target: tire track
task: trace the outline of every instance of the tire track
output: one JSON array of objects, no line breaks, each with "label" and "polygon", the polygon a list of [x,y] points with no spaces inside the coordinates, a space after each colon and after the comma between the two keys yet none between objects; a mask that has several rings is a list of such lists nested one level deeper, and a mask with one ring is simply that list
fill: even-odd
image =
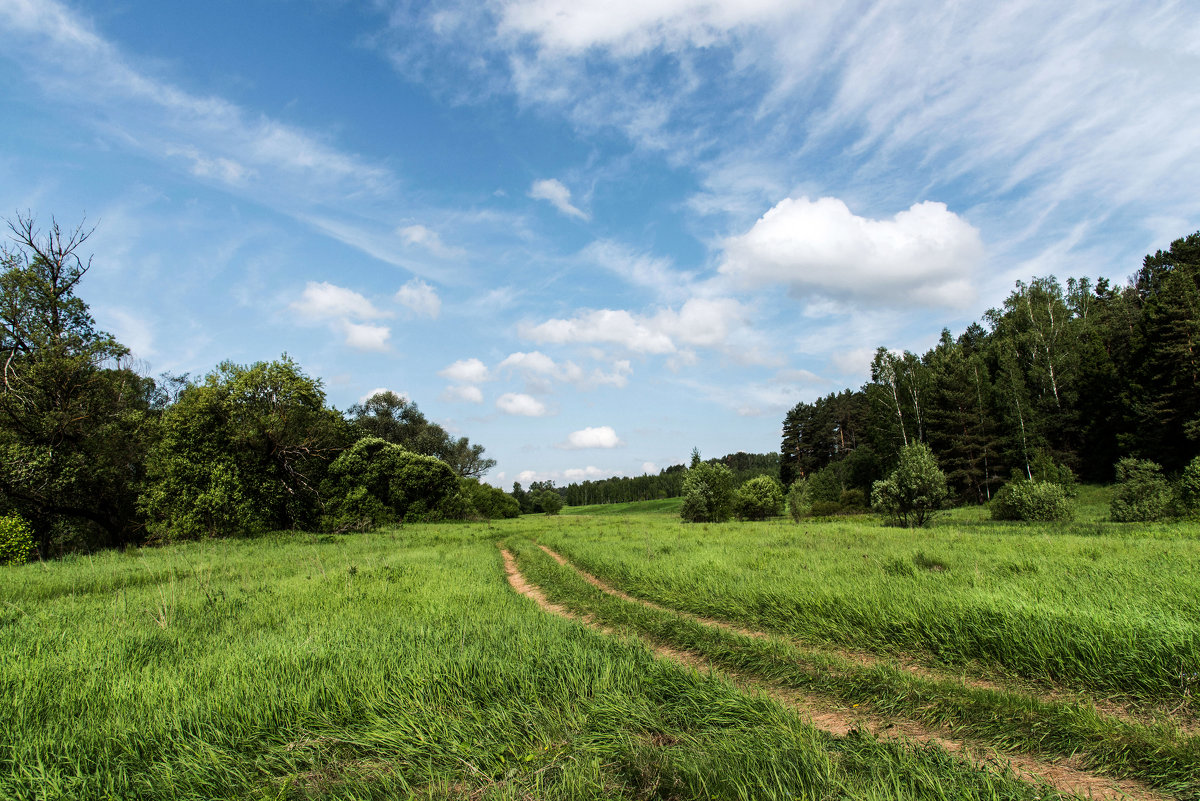
[{"label": "tire track", "polygon": [[[1025,754],[1001,753],[992,748],[944,736],[910,721],[899,722],[878,717],[865,710],[831,708],[828,700],[745,675],[722,670],[743,691],[763,694],[793,709],[818,729],[839,737],[857,729],[865,730],[883,739],[903,739],[937,745],[974,763],[982,763],[1026,781],[1046,783],[1061,793],[1092,799],[1148,801],[1168,801],[1171,797],[1157,792],[1139,781],[1101,776],[1064,762],[1046,762]],[[586,581],[606,593],[625,601],[688,618],[699,623],[754,638],[768,638],[766,634],[741,628],[728,623],[681,612],[629,595],[570,563],[567,559],[546,546],[538,544],[539,548],[562,566],[573,570]],[[562,616],[611,634],[611,630],[603,629],[592,620],[549,601],[540,588],[525,579],[512,553],[501,545],[506,575],[514,590],[534,600],[543,611]],[[714,670],[707,661],[695,654],[638,638],[657,655],[702,672]]]}]

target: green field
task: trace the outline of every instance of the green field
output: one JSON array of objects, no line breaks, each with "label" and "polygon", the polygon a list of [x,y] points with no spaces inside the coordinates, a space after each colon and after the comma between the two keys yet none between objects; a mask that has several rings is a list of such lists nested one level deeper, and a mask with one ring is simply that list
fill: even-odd
[{"label": "green field", "polygon": [[[483,524],[418,525],[361,535],[280,534],[267,539],[211,541],[0,568],[0,799],[492,798],[1047,798],[1052,790],[928,743],[871,734],[867,725],[831,735],[788,706],[789,692],[839,710],[999,752],[1000,759],[1064,760],[1093,776],[1131,778],[1135,796],[1193,798],[1200,789],[1200,757],[1190,692],[1200,661],[1200,527],[1133,528],[1090,521],[1062,530],[996,525],[960,513],[923,532],[884,528],[872,519],[684,526],[661,501]],[[592,627],[548,613],[507,585],[498,545],[512,550],[525,577]],[[622,590],[660,603],[657,609],[603,592],[537,546],[546,545]],[[678,612],[726,620],[773,636],[751,637]],[[701,670],[653,654],[660,645],[688,653]]]}]

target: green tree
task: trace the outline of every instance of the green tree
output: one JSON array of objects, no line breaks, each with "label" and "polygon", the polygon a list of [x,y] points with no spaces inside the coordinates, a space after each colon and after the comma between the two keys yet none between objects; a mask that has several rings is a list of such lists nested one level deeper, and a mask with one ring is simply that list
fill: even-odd
[{"label": "green tree", "polygon": [[901,449],[896,470],[885,479],[875,482],[872,493],[872,506],[883,515],[905,526],[918,527],[925,525],[945,503],[948,493],[945,476],[938,466],[935,456],[926,443],[918,442]]},{"label": "green tree", "polygon": [[502,490],[482,482],[474,478],[459,478],[460,490],[464,498],[479,516],[489,519],[514,518],[520,516],[520,505],[515,498]]},{"label": "green tree", "polygon": [[459,480],[448,465],[432,457],[414,453],[380,438],[368,437],[359,440],[339,455],[329,467],[322,489],[325,500],[326,513],[323,519],[324,527],[337,531],[364,530],[391,523],[461,518],[468,507],[460,490]]},{"label": "green tree", "polygon": [[15,246],[0,249],[0,359],[4,364],[0,389],[0,503],[32,522],[39,551],[45,556],[66,550],[108,547],[140,539],[142,532],[135,501],[143,475],[144,456],[155,431],[155,417],[150,408],[154,384],[128,368],[128,350],[109,334],[98,330],[86,304],[75,292],[91,266],[77,254],[92,232],[84,229],[64,230],[54,221],[44,235],[31,217],[19,216],[9,226]]},{"label": "green tree", "polygon": [[738,518],[744,520],[759,521],[782,514],[784,506],[784,497],[782,487],[776,479],[770,476],[758,476],[743,483],[737,490],[734,500],[734,512]]},{"label": "green tree", "polygon": [[150,486],[142,501],[152,533],[161,538],[247,535],[273,529],[315,528],[325,505],[319,488],[330,463],[350,441],[342,415],[326,407],[320,381],[307,376],[286,354],[279,361],[244,366],[224,362],[201,383],[189,385],[163,414],[161,436],[149,458]]},{"label": "green tree", "polygon": [[1119,461],[1115,467],[1117,483],[1110,504],[1110,518],[1117,522],[1153,522],[1163,520],[1170,514],[1173,497],[1170,486],[1163,474],[1162,467],[1153,461],[1126,458]]},{"label": "green tree", "polygon": [[360,404],[351,405],[347,413],[358,436],[378,437],[413,452],[434,457],[446,462],[459,476],[481,478],[495,465],[495,460],[483,456],[485,450],[483,445],[471,444],[466,437],[454,438],[439,425],[428,420],[414,402],[391,391],[383,391],[375,394]]},{"label": "green tree", "polygon": [[563,506],[562,496],[558,492],[553,489],[545,489],[540,491],[537,497],[536,505],[541,511],[547,515],[558,515]]},{"label": "green tree", "polygon": [[715,464],[701,461],[698,450],[694,450],[691,465],[685,476],[682,489],[684,502],[681,512],[681,518],[688,522],[722,522],[729,519],[733,505],[733,475],[729,468],[722,464]]}]

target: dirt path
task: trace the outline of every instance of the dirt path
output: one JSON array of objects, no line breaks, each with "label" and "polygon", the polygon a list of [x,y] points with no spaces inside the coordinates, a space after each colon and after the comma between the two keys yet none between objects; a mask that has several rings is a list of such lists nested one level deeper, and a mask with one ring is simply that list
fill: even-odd
[{"label": "dirt path", "polygon": [[[1156,714],[1138,713],[1128,705],[1062,692],[1038,692],[1023,688],[1017,689],[969,675],[934,670],[909,660],[899,659],[895,665],[902,670],[922,678],[938,681],[952,681],[970,688],[1022,694],[1047,703],[1082,704],[1090,705],[1098,712],[1127,722],[1144,725],[1156,722],[1164,712],[1156,709]],[[538,544],[539,548],[561,565],[573,570],[589,583],[610,595],[660,611],[667,612],[709,626],[752,638],[770,638],[769,634],[740,627],[730,623],[663,606],[652,601],[630,595],[614,587],[570,562],[565,557],[544,545]],[[831,654],[863,667],[872,667],[884,661],[871,653],[827,646],[813,647],[792,641],[794,645],[813,652]],[[1183,719],[1167,714],[1167,718],[1186,736],[1200,735],[1200,721]]]},{"label": "dirt path", "polygon": [[[844,736],[854,729],[868,730],[880,738],[904,738],[918,742],[936,744],[973,762],[987,764],[1003,772],[1008,770],[1023,780],[1045,782],[1060,792],[1093,799],[1135,799],[1139,801],[1169,801],[1170,797],[1157,792],[1137,781],[1116,779],[1088,772],[1066,760],[1054,763],[1035,759],[1025,754],[1000,753],[991,748],[945,737],[910,721],[887,720],[861,709],[831,708],[830,701],[742,674],[724,671],[743,691],[762,693],[792,708],[815,727],[836,736]],[[517,592],[534,600],[543,611],[578,621],[608,633],[592,620],[549,601],[541,590],[524,578],[511,552],[500,546],[508,582]],[[576,567],[563,557],[545,546],[538,546],[561,565],[571,568],[592,585],[618,598],[687,617],[698,622],[752,637],[767,637],[762,633],[738,628],[727,623],[678,612],[626,594]],[[705,673],[713,670],[708,662],[698,655],[651,642],[644,642],[657,655]]]}]

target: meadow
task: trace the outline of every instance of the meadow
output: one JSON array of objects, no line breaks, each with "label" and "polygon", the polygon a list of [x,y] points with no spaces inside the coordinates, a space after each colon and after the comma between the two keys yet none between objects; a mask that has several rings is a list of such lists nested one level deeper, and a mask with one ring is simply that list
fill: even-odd
[{"label": "meadow", "polygon": [[[665,502],[652,502],[477,524],[416,525],[342,537],[292,533],[105,553],[0,569],[0,799],[718,798],[1049,798],[1061,789],[1005,765],[1055,765],[1100,779],[1136,798],[1197,797],[1200,777],[1190,674],[1196,672],[1197,527],[1127,527],[1090,519],[1063,529],[997,525],[969,513],[953,514],[925,532],[885,528],[872,519],[685,526]],[[500,545],[561,613],[550,613],[508,585]],[[814,704],[851,722],[838,728],[816,714]]]}]

